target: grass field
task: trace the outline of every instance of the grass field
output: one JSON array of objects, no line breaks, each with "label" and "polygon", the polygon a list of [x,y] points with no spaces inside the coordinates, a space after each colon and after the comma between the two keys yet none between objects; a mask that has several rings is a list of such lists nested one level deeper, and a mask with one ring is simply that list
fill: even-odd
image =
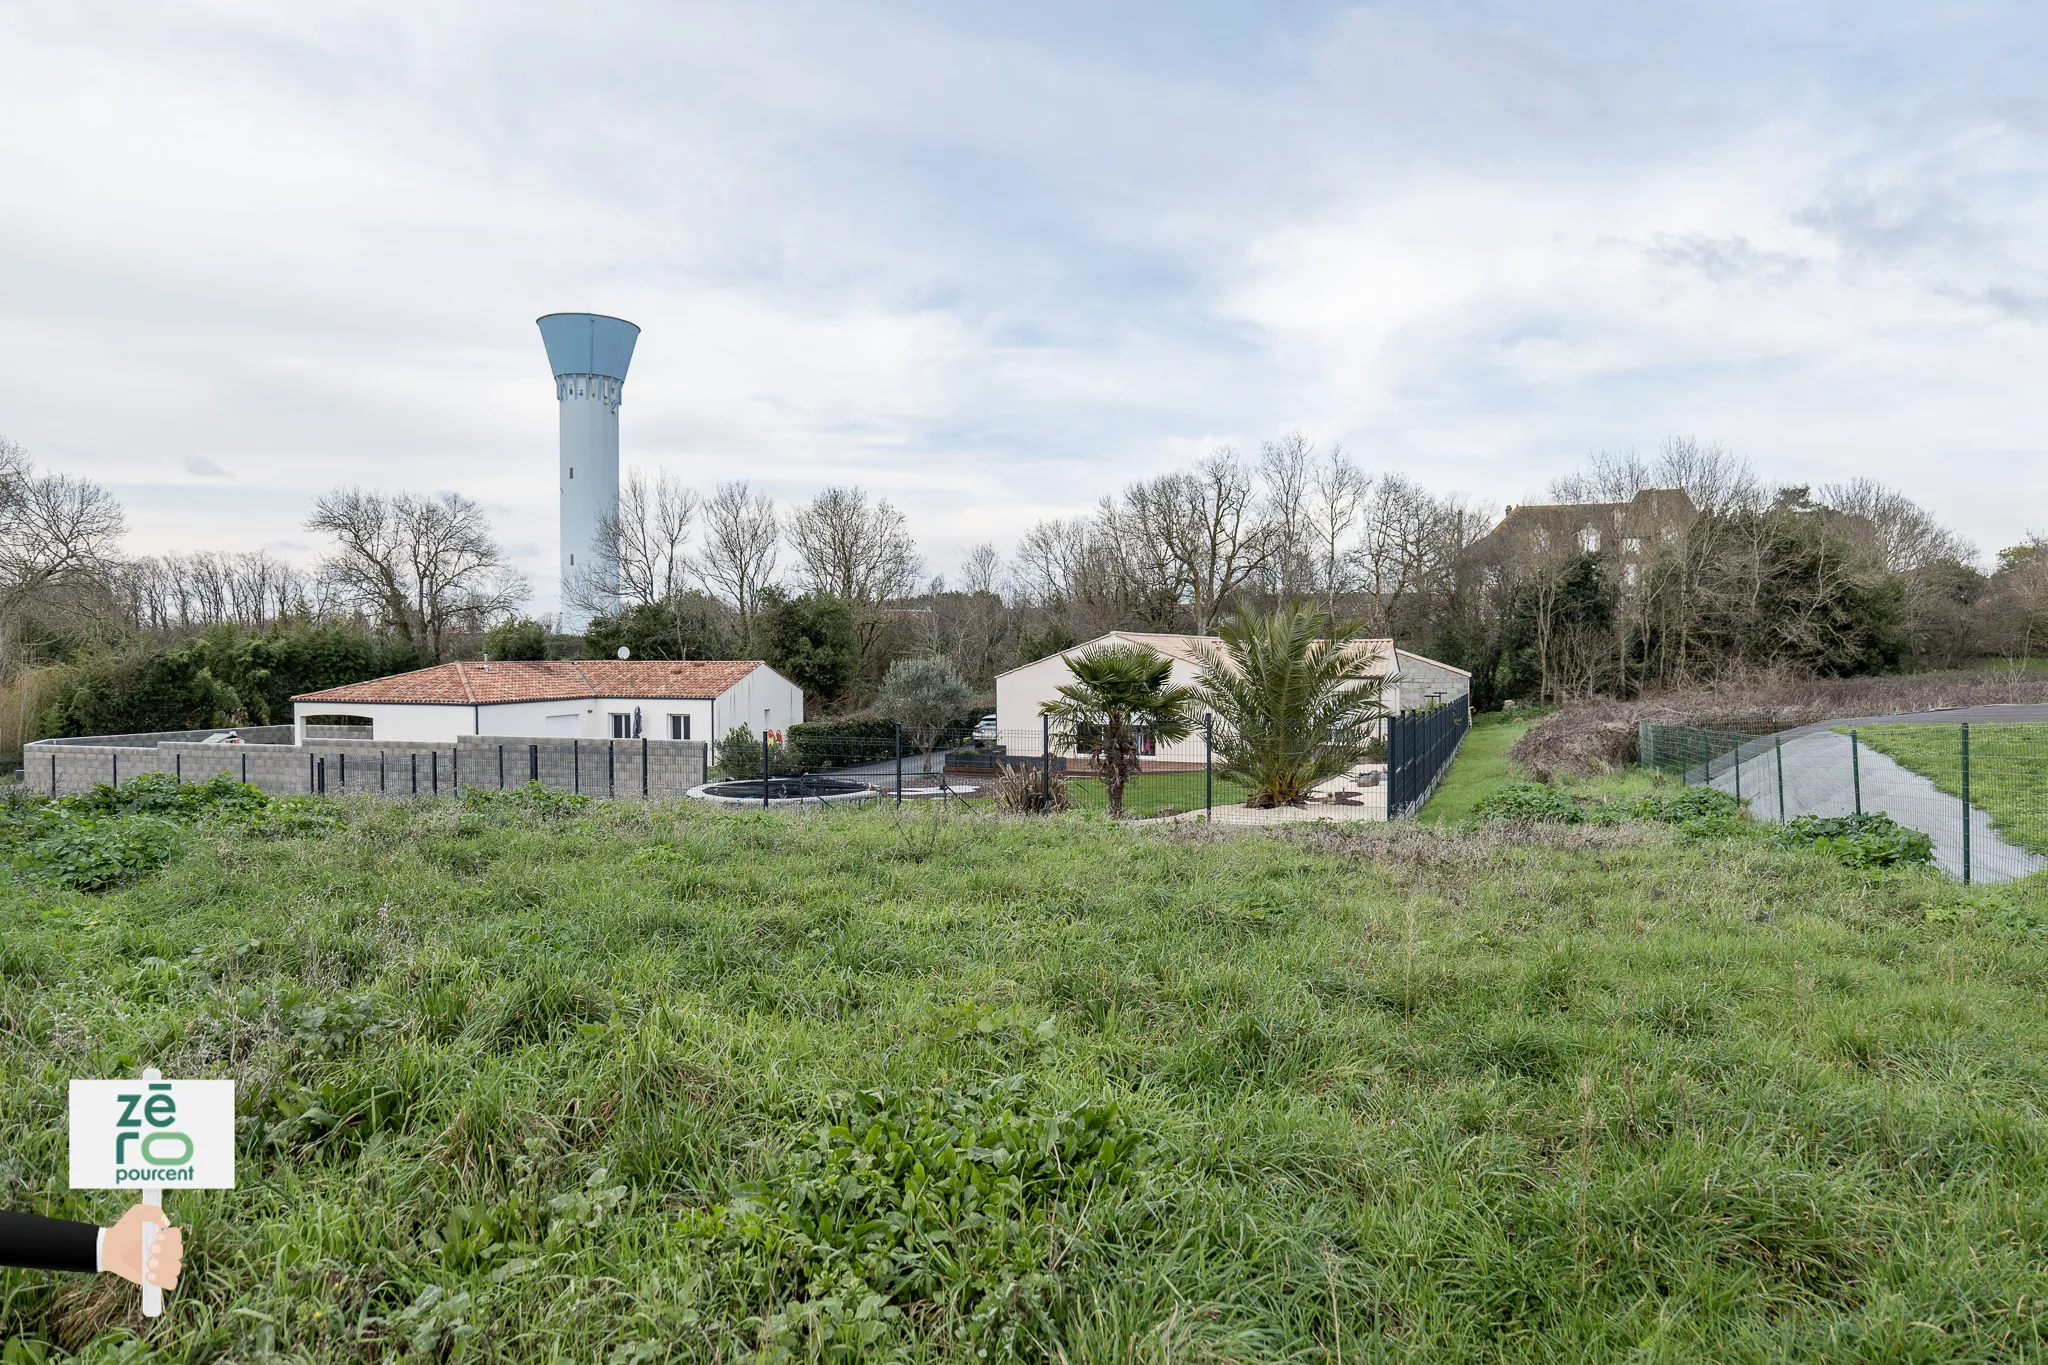
[{"label": "grass field", "polygon": [[1470,815],[1474,806],[1488,792],[1521,776],[1507,757],[1507,751],[1541,716],[1515,712],[1480,712],[1476,715],[1445,779],[1418,814],[1421,824],[1456,823]]},{"label": "grass field", "polygon": [[104,1278],[0,1272],[5,1360],[648,1360],[1503,1361],[2022,1360],[2048,1351],[2047,936],[2040,904],[1918,873],[1877,881],[1757,837],[1683,843],[1665,826],[1440,833],[1408,826],[1298,829],[1288,836],[1117,829],[1098,819],[1007,821],[930,807],[797,815],[539,801],[343,803],[344,829],[187,827],[163,870],[101,895],[0,884],[0,1183],[8,1206],[111,1221],[123,1199],[65,1189],[65,1081],[139,1069],[239,1080],[240,1188],[171,1196],[190,1233],[187,1283],[146,1329],[132,1287]]},{"label": "grass field", "polygon": [[[1127,782],[1124,793],[1124,814],[1129,819],[1149,818],[1168,808],[1184,811],[1201,811],[1204,807],[1205,793],[1203,772],[1140,774]],[[1074,778],[1068,784],[1069,797],[1076,811],[1107,813],[1106,789],[1098,779]],[[1213,791],[1213,805],[1222,806],[1243,803],[1249,790],[1239,783],[1216,776]]]},{"label": "grass field", "polygon": [[[1989,816],[1994,826],[2010,843],[2038,854],[2048,854],[2048,724],[1974,725],[1970,727],[1971,757],[1971,803]],[[1865,726],[1856,731],[1860,742],[1889,756],[1899,764],[1932,780],[1938,789],[1961,800],[1962,790],[1961,730],[1959,726],[1922,725]]]}]

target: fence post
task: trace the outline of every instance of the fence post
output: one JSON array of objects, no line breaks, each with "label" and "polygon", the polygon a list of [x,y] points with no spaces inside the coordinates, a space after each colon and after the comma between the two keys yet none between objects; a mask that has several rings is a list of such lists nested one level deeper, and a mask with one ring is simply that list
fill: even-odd
[{"label": "fence post", "polygon": [[538,743],[529,744],[529,782],[538,784]]},{"label": "fence post", "polygon": [[572,738],[572,792],[580,795],[580,738]]},{"label": "fence post", "polygon": [[616,744],[615,740],[608,740],[607,747],[607,790],[608,798],[616,798],[616,787],[615,758]]},{"label": "fence post", "polygon": [[1741,798],[1741,770],[1743,762],[1743,748],[1744,736],[1738,733],[1735,740],[1733,778],[1733,789],[1735,797],[1740,804]]},{"label": "fence post", "polygon": [[894,732],[895,804],[900,807],[903,797],[902,737],[900,724],[894,724]]},{"label": "fence post", "polygon": [[[58,794],[57,757],[53,751],[50,758],[51,777],[50,781],[52,798],[56,798]],[[244,756],[245,774],[246,781],[246,756]]]},{"label": "fence post", "polygon": [[1773,734],[1776,759],[1776,779],[1779,823],[1784,823],[1786,818],[1782,753],[1782,732]]},{"label": "fence post", "polygon": [[325,772],[325,760],[323,755],[314,759],[316,779],[315,792],[323,797],[326,793]]},{"label": "fence post", "polygon": [[118,767],[118,752],[111,752],[110,759],[111,785],[117,788],[119,784]]},{"label": "fence post", "polygon": [[1860,818],[1863,813],[1860,794],[1860,764],[1859,743],[1857,731],[1853,729],[1850,732],[1852,779],[1852,788],[1854,803],[1854,814]]},{"label": "fence post", "polygon": [[1050,815],[1050,717],[1042,714],[1042,813]]},{"label": "fence post", "polygon": [[416,796],[418,788],[417,779],[417,751],[412,751],[410,756],[411,795]]},{"label": "fence post", "polygon": [[1962,881],[1967,886],[1971,881],[1971,789],[1969,725],[1966,721],[1960,728],[1961,786],[1962,812]]},{"label": "fence post", "polygon": [[770,743],[767,728],[764,724],[761,739],[762,755],[761,779],[763,788],[761,802],[764,811],[769,807]]},{"label": "fence post", "polygon": [[347,794],[346,759],[347,755],[345,751],[339,755],[339,786],[342,794]]},{"label": "fence post", "polygon": [[649,776],[648,743],[647,737],[643,735],[642,740],[641,766],[642,770],[642,796],[644,801],[649,798]]},{"label": "fence post", "polygon": [[459,742],[451,744],[451,791],[453,795],[459,796],[460,787],[459,774]]},{"label": "fence post", "polygon": [[505,789],[505,747],[502,743],[498,746],[498,787],[500,791]]},{"label": "fence post", "polygon": [[381,794],[388,789],[388,755],[386,751],[380,750],[379,758],[380,762],[379,790]]},{"label": "fence post", "polygon": [[182,785],[182,753],[174,753],[174,774],[175,780],[178,785]]},{"label": "fence post", "polygon": [[430,752],[430,772],[431,794],[438,795],[438,748]]},{"label": "fence post", "polygon": [[1204,759],[1205,793],[1205,822],[1213,820],[1213,713],[1206,713],[1204,723],[1205,750]]}]

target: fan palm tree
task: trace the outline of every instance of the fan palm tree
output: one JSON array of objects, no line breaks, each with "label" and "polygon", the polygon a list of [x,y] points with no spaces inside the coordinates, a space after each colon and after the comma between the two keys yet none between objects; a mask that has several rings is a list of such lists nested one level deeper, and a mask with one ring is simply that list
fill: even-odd
[{"label": "fan palm tree", "polygon": [[1366,671],[1371,661],[1349,647],[1356,627],[1336,626],[1314,607],[1295,604],[1263,617],[1243,609],[1217,629],[1222,648],[1200,672],[1198,695],[1224,724],[1216,727],[1214,742],[1222,773],[1245,783],[1251,790],[1246,805],[1264,807],[1302,803],[1316,784],[1346,771],[1360,759],[1377,723],[1387,714],[1381,700],[1385,678]]},{"label": "fan palm tree", "polygon": [[1122,819],[1125,784],[1138,770],[1139,732],[1149,732],[1156,740],[1168,743],[1184,739],[1193,731],[1192,690],[1170,684],[1171,661],[1149,650],[1122,644],[1102,647],[1067,660],[1074,681],[1058,687],[1056,698],[1042,705],[1042,713],[1051,718],[1054,737],[1065,747],[1089,750],[1103,777],[1110,819]]}]

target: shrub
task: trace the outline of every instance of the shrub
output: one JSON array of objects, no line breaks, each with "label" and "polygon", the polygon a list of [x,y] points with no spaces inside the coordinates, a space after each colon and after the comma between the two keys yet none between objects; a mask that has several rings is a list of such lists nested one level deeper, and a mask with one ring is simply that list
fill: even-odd
[{"label": "shrub", "polygon": [[[859,763],[880,761],[893,755],[896,727],[892,721],[808,721],[791,726],[788,732],[789,744],[794,759],[804,771],[815,771]],[[758,744],[753,762],[758,770]]]},{"label": "shrub", "polygon": [[488,658],[505,661],[547,660],[548,655],[546,630],[540,623],[529,618],[515,617],[500,622],[486,631],[483,648]]},{"label": "shrub", "polygon": [[226,823],[260,834],[279,836],[321,832],[341,827],[343,821],[330,803],[313,798],[272,799],[255,787],[235,782],[224,774],[200,783],[180,784],[169,775],[152,772],[117,787],[101,783],[89,791],[61,799],[15,798],[0,806],[0,847],[18,874],[79,890],[104,890],[147,874],[166,863],[178,849],[181,829],[200,823]]},{"label": "shrub", "polygon": [[1065,774],[1055,771],[1049,775],[1050,800],[1048,801],[1048,775],[1041,769],[1006,764],[992,786],[996,807],[1006,814],[1035,814],[1064,812],[1073,808]]},{"label": "shrub", "polygon": [[1584,809],[1557,788],[1531,783],[1506,783],[1480,799],[1473,808],[1473,820],[1478,823],[1496,822],[1578,824],[1585,818]]},{"label": "shrub", "polygon": [[[761,742],[748,725],[743,724],[730,730],[717,742],[715,767],[718,776],[728,780],[759,779],[762,775],[763,760]],[[789,745],[777,743],[771,735],[768,757],[769,776],[790,776],[802,774],[806,769],[798,754]]]},{"label": "shrub", "polygon": [[1810,847],[1851,867],[1870,870],[1929,863],[1933,861],[1933,840],[1924,832],[1897,824],[1888,814],[1872,813],[1856,816],[1835,817],[1797,816],[1779,829],[1778,840],[1788,846]]}]

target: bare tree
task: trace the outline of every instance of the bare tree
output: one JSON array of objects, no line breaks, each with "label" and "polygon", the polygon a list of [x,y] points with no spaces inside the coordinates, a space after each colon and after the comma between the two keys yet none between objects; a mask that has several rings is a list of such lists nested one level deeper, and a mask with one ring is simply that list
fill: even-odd
[{"label": "bare tree", "polygon": [[568,606],[597,616],[628,607],[659,603],[687,587],[693,571],[686,547],[700,506],[700,496],[661,470],[652,480],[636,468],[622,481],[616,513],[602,513],[589,560],[594,567],[577,575],[568,586]]},{"label": "bare tree", "polygon": [[304,606],[310,608],[308,579],[299,567],[261,550],[238,553],[210,551],[142,557],[122,563],[116,576],[116,592],[132,627],[165,632],[231,622],[254,630]]},{"label": "bare tree", "polygon": [[116,562],[117,543],[126,526],[121,505],[101,485],[63,475],[38,473],[24,447],[0,437],[0,649],[10,647],[23,616],[92,597],[112,608],[105,593]]},{"label": "bare tree", "polygon": [[913,594],[922,567],[902,514],[885,499],[871,500],[859,487],[829,487],[791,516],[786,534],[802,565],[806,584],[812,591],[836,595],[850,602],[873,605]]},{"label": "bare tree", "polygon": [[757,613],[762,592],[772,584],[780,542],[779,523],[774,503],[766,494],[754,492],[746,481],[720,483],[711,499],[703,505],[704,541],[694,565],[705,583],[733,609],[739,619],[741,635],[748,638],[753,616]]},{"label": "bare tree", "polygon": [[1704,443],[1692,437],[1675,437],[1665,440],[1654,460],[1646,462],[1633,452],[1596,452],[1580,470],[1552,481],[1551,496],[1560,503],[1627,503],[1647,489],[1680,488],[1686,491],[1698,512],[1715,513],[1762,506],[1769,501],[1749,462],[1715,443]]},{"label": "bare tree", "polygon": [[1870,547],[1889,572],[1911,573],[1940,561],[1972,562],[1976,557],[1976,548],[1901,493],[1865,476],[1845,482],[1826,485],[1817,490],[1818,502],[1867,524]]},{"label": "bare tree", "polygon": [[451,492],[433,498],[407,494],[387,495],[347,487],[320,497],[306,527],[333,536],[336,547],[322,567],[337,596],[398,633],[435,663],[441,660],[446,634],[454,628],[480,629],[487,620],[512,609],[529,595],[524,578],[506,562],[480,505]]},{"label": "bare tree", "polygon": [[960,590],[970,594],[996,596],[1002,573],[1001,555],[992,544],[984,542],[972,546],[963,558],[959,575]]},{"label": "bare tree", "polygon": [[1164,475],[1128,486],[1119,499],[1104,499],[1097,512],[1097,529],[1116,552],[1120,572],[1138,588],[1140,604],[1145,602],[1145,588],[1163,588],[1165,601],[1185,607],[1196,634],[1207,635],[1227,602],[1264,567],[1271,539],[1256,513],[1253,481],[1241,457],[1230,447],[1221,447],[1190,472]]},{"label": "bare tree", "polygon": [[1311,498],[1317,475],[1316,448],[1303,432],[1296,431],[1264,444],[1258,464],[1261,487],[1261,511],[1265,522],[1266,545],[1263,560],[1266,587],[1283,605],[1314,593],[1317,556]]},{"label": "bare tree", "polygon": [[1351,550],[1352,537],[1362,524],[1365,504],[1372,488],[1372,480],[1353,464],[1340,446],[1333,446],[1313,471],[1309,480],[1307,520],[1316,583],[1326,615],[1337,620],[1339,600],[1355,588],[1356,578]]}]

